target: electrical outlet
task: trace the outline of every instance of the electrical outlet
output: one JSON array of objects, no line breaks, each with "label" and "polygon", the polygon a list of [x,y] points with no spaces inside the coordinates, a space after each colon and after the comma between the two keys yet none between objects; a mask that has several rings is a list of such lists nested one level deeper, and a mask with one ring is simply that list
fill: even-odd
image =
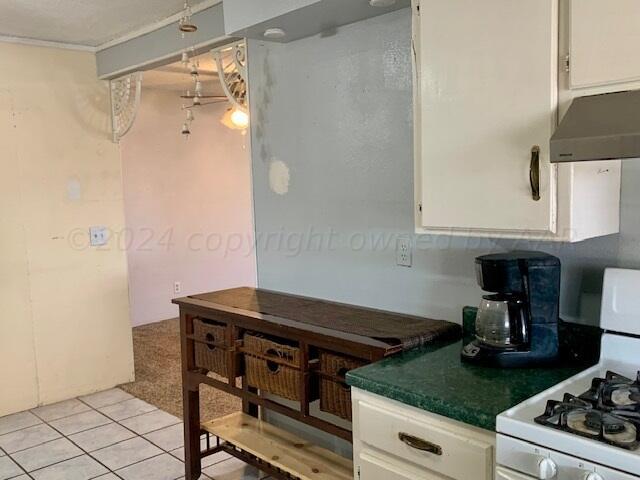
[{"label": "electrical outlet", "polygon": [[396,244],[396,264],[399,266],[412,267],[412,246],[410,238],[398,238]]},{"label": "electrical outlet", "polygon": [[103,226],[93,226],[89,228],[90,240],[90,246],[99,246],[106,245],[108,240],[108,235],[107,228]]},{"label": "electrical outlet", "polygon": [[182,290],[181,286],[181,282],[177,281],[175,282],[174,283],[174,294],[180,294]]}]

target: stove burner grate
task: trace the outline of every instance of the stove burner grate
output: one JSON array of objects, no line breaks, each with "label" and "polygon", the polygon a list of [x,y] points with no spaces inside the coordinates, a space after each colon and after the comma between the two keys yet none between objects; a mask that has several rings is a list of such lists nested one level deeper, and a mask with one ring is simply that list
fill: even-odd
[{"label": "stove burner grate", "polygon": [[605,378],[597,378],[593,380],[590,390],[578,396],[565,394],[563,401],[550,400],[547,404],[544,414],[535,418],[535,422],[546,426],[604,442],[614,446],[630,450],[640,449],[640,371],[638,375],[638,379],[634,381],[613,372],[607,372]]}]

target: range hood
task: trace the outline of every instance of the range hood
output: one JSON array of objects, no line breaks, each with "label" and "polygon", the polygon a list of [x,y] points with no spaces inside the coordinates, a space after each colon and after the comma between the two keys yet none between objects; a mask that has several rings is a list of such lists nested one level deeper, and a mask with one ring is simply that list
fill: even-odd
[{"label": "range hood", "polygon": [[640,90],[628,91],[581,97],[574,100],[551,139],[551,163],[620,159],[627,158],[640,158]]}]

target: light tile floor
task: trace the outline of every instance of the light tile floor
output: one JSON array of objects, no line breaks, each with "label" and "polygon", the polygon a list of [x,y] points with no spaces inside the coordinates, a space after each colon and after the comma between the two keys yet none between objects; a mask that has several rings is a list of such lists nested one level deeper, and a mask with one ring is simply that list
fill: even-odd
[{"label": "light tile floor", "polygon": [[[179,419],[119,389],[118,388],[0,418],[0,480],[182,480],[184,476],[184,456],[182,424]],[[203,459],[203,479],[226,480],[256,480],[265,476],[224,452]]]}]

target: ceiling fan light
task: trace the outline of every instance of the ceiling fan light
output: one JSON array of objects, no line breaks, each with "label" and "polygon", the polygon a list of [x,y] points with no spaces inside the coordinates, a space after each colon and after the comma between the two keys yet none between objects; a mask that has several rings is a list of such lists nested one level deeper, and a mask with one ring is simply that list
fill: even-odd
[{"label": "ceiling fan light", "polygon": [[231,121],[237,128],[242,129],[246,129],[249,124],[249,117],[247,113],[239,109],[235,109],[231,114]]},{"label": "ceiling fan light", "polygon": [[221,119],[221,123],[228,128],[234,130],[244,130],[248,127],[249,123],[249,117],[247,113],[239,109],[240,108],[229,107],[225,112]]}]

